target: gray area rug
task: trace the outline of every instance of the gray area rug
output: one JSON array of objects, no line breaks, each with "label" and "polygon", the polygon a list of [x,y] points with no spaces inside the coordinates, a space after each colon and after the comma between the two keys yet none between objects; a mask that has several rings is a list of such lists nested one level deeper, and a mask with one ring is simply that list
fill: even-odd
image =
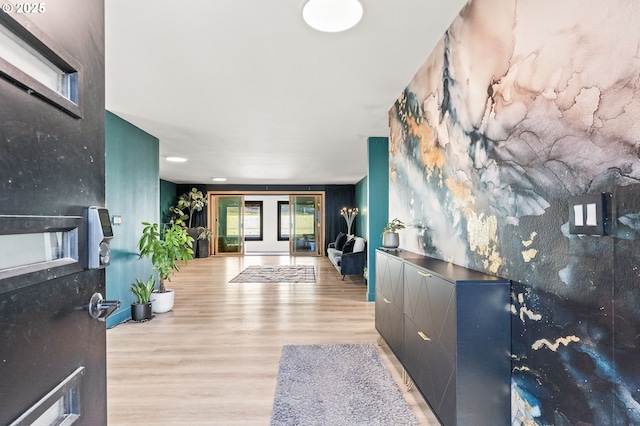
[{"label": "gray area rug", "polygon": [[334,425],[338,426],[357,425],[419,425],[415,417],[372,344],[341,344],[339,345],[288,345],[283,348],[274,401],[271,425]]},{"label": "gray area rug", "polygon": [[272,266],[260,266],[254,265],[247,268],[229,282],[252,283],[316,283],[314,266],[303,265],[301,266],[278,265]]}]

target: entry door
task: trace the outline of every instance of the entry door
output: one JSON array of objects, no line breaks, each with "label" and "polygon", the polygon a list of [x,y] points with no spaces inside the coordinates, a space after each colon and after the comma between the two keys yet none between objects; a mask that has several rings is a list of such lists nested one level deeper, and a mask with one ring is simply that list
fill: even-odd
[{"label": "entry door", "polygon": [[[18,264],[35,262],[35,267],[16,270],[6,266],[0,268],[0,425],[12,424],[22,416],[24,424],[32,424],[38,417],[42,424],[59,424],[60,416],[66,416],[66,424],[87,425],[106,425],[106,324],[90,317],[87,308],[93,293],[105,294],[105,269],[86,269],[87,233],[82,221],[83,206],[105,206],[104,71],[104,14],[102,1],[55,1],[42,13],[29,14],[27,23],[18,13],[0,13],[0,29],[4,35],[2,47],[7,47],[14,36],[35,47],[39,54],[54,63],[53,81],[63,79],[66,83],[57,87],[49,81],[42,82],[28,65],[36,62],[28,59],[17,65],[1,54],[0,72],[0,233],[4,238],[0,244],[10,244]],[[38,269],[41,259],[28,257],[37,250],[44,250],[44,260],[56,265],[51,269]],[[77,241],[77,257],[73,248],[60,241]],[[10,243],[8,235],[20,242]]]},{"label": "entry door", "polygon": [[244,253],[244,195],[212,195],[210,201],[210,206],[216,206],[212,209],[213,215],[212,221],[215,225],[215,234],[213,240],[213,253],[217,255],[240,255]]},{"label": "entry door", "polygon": [[290,195],[290,216],[291,220],[290,243],[290,252],[294,255],[320,255],[322,252],[322,230],[321,197],[318,195]]}]

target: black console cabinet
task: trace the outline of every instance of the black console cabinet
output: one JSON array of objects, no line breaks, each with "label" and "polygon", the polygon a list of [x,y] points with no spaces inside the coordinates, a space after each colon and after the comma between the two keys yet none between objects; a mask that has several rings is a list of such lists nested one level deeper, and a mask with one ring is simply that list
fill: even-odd
[{"label": "black console cabinet", "polygon": [[510,424],[510,378],[511,368],[510,345],[510,282],[448,263],[409,252],[387,252],[380,249],[376,252],[376,328],[395,354],[442,424],[446,426],[494,426]]}]

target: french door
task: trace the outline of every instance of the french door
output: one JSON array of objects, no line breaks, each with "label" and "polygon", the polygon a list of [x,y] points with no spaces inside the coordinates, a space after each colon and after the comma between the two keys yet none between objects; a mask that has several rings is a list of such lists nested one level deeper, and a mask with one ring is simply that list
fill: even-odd
[{"label": "french door", "polygon": [[210,227],[213,231],[213,237],[211,243],[211,253],[215,255],[240,255],[244,254],[244,195],[215,195],[211,194],[209,199],[210,213]]},{"label": "french door", "polygon": [[322,199],[321,195],[290,195],[289,199],[290,209],[290,255],[322,255],[323,242]]},{"label": "french door", "polygon": [[[285,210],[278,204],[277,212],[265,213],[265,226],[273,226],[278,232],[273,234],[289,240],[289,255],[315,256],[324,254],[324,192],[291,194],[272,192],[250,192],[253,198],[262,194],[273,196],[279,194],[289,196],[288,207],[284,201]],[[229,192],[209,193],[209,209],[208,226],[214,234],[210,244],[210,254],[215,255],[244,255],[246,250],[244,238],[244,211],[245,193]],[[269,217],[273,218],[273,223],[269,222]]]}]

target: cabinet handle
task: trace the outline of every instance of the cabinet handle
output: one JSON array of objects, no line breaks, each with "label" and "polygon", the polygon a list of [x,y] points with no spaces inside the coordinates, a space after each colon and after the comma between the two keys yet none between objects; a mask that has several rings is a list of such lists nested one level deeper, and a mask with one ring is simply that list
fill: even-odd
[{"label": "cabinet handle", "polygon": [[419,274],[425,277],[432,277],[432,274],[427,273],[422,271],[418,271]]},{"label": "cabinet handle", "polygon": [[426,336],[423,332],[419,331],[418,334],[423,340],[427,341],[431,341],[431,339]]},{"label": "cabinet handle", "polygon": [[393,303],[387,299],[388,298],[383,298],[384,302],[388,304],[389,304]]}]

